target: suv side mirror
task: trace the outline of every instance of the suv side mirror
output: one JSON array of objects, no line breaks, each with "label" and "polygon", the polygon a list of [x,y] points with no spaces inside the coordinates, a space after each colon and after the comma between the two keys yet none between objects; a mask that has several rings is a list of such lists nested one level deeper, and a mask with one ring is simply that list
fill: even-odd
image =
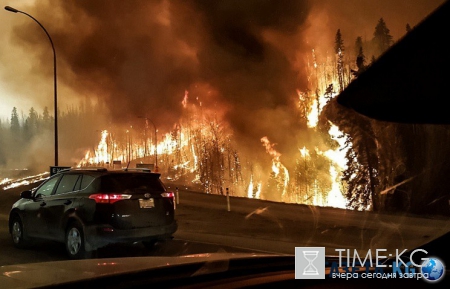
[{"label": "suv side mirror", "polygon": [[25,191],[24,191],[20,193],[20,197],[26,199],[32,199],[32,192],[29,190]]}]

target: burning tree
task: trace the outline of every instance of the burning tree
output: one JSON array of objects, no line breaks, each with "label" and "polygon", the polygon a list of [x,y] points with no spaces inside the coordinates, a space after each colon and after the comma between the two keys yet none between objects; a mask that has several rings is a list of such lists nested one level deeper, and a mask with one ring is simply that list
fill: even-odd
[{"label": "burning tree", "polygon": [[267,152],[272,158],[272,168],[265,193],[265,198],[274,200],[281,199],[283,202],[286,199],[289,181],[289,173],[286,167],[281,163],[280,158],[281,154],[274,148],[275,144],[272,144],[267,137],[262,137],[261,141]]},{"label": "burning tree", "polygon": [[329,172],[331,162],[330,159],[317,149],[311,152],[304,146],[300,151],[301,157],[296,159],[296,166],[294,172],[293,188],[292,192],[296,195],[290,197],[297,203],[327,205],[328,194],[331,190],[332,181]]},{"label": "burning tree", "polygon": [[201,141],[196,142],[196,150],[199,157],[198,162],[198,171],[199,179],[206,193],[224,194],[226,188],[230,186],[234,187],[242,181],[240,162],[238,154],[233,148],[231,144],[230,135],[225,134],[222,126],[215,121],[211,121],[208,126],[204,126],[196,131],[196,138]]}]

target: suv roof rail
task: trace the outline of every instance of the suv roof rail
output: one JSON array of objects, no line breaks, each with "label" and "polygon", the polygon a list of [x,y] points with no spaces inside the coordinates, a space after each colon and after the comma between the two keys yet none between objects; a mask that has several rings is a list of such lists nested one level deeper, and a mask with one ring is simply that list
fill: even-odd
[{"label": "suv roof rail", "polygon": [[149,172],[150,174],[151,170],[148,168],[125,168],[122,170],[127,171],[136,171]]},{"label": "suv roof rail", "polygon": [[75,171],[80,170],[97,171],[107,171],[107,169],[103,167],[76,167],[78,168],[73,168],[70,170]]}]

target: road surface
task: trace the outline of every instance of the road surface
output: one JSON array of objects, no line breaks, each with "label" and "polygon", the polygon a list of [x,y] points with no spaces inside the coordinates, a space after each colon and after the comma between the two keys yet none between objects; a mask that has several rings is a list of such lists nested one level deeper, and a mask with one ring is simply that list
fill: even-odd
[{"label": "road surface", "polygon": [[[375,249],[384,248],[388,250],[415,248],[441,235],[450,230],[450,221],[444,218],[434,219],[392,214],[375,214],[371,212],[360,212],[340,209],[316,207],[234,197],[230,197],[229,207],[225,196],[180,190],[176,212],[179,228],[172,241],[157,244],[154,249],[148,250],[140,244],[118,245],[111,246],[98,250],[96,257],[100,258],[153,255],[170,256],[215,252],[259,251],[286,254],[294,254],[296,246],[309,246],[326,247],[326,254],[336,255],[335,248],[356,249],[362,254],[370,248]],[[8,230],[8,214],[12,204],[18,197],[19,193],[28,187],[21,187],[7,190],[0,190],[0,265],[5,265],[66,259],[64,245],[51,242],[37,242],[33,248],[25,250],[16,249],[12,244]]]}]

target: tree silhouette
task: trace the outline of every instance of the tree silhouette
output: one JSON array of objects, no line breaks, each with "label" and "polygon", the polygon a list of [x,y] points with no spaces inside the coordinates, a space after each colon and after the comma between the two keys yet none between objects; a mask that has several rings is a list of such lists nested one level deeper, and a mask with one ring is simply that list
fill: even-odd
[{"label": "tree silhouette", "polygon": [[363,47],[363,41],[361,36],[358,36],[355,41],[355,48],[354,52],[357,57],[359,55],[361,50]]},{"label": "tree silhouette", "polygon": [[39,127],[40,127],[38,114],[34,108],[32,107],[29,112],[29,114],[26,120],[25,119],[24,130],[24,135],[25,139],[30,139],[35,135],[39,133]]},{"label": "tree silhouette", "polygon": [[407,23],[406,26],[406,32],[409,33],[412,29],[409,23]]},{"label": "tree silhouette", "polygon": [[380,18],[375,28],[373,41],[376,49],[379,51],[376,51],[380,54],[384,53],[392,44],[393,42],[393,38],[390,34],[390,30],[388,29],[386,24],[383,18]]},{"label": "tree silhouette", "polygon": [[362,46],[359,48],[359,52],[356,59],[356,65],[358,69],[359,70],[353,70],[351,71],[354,76],[357,77],[363,72],[366,70],[367,66],[365,65],[365,61],[366,61]]},{"label": "tree silhouette", "polygon": [[15,108],[14,106],[11,114],[10,125],[10,129],[13,134],[17,136],[19,135],[20,131],[20,127],[19,118],[17,110],[16,106]]},{"label": "tree silhouette", "polygon": [[340,29],[338,29],[335,38],[335,51],[337,58],[337,72],[339,84],[339,91],[343,92],[344,86],[344,63],[343,58],[345,48]]}]

